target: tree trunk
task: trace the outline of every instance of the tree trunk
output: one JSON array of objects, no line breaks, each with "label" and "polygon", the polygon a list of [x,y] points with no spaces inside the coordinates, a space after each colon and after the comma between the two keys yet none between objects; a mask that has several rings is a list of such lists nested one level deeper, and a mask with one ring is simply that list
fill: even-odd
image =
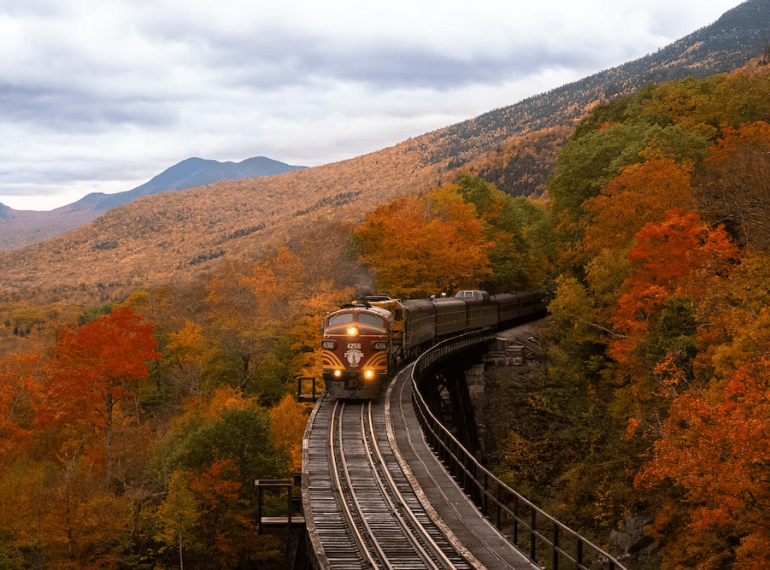
[{"label": "tree trunk", "polygon": [[110,392],[105,399],[105,406],[106,410],[105,417],[106,430],[105,437],[105,442],[107,457],[106,492],[110,492],[111,481],[114,461],[113,454],[112,443],[113,431],[112,427],[114,402],[112,397],[112,393]]}]

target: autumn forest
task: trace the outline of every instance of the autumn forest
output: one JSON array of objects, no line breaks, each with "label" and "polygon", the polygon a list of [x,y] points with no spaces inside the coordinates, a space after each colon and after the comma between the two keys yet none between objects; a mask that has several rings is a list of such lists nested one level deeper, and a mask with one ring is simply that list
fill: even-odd
[{"label": "autumn forest", "polygon": [[401,195],[369,212],[361,223],[331,222],[296,233],[253,259],[225,262],[213,271],[179,283],[143,289],[101,306],[10,301],[0,307],[0,569],[284,568],[284,545],[279,537],[258,533],[253,479],[291,476],[301,468],[301,437],[311,405],[297,402],[298,378],[319,377],[320,317],[359,294],[377,292],[413,297],[479,287],[494,292],[541,287],[549,297],[549,315],[543,329],[544,363],[522,376],[498,375],[499,400],[515,407],[497,410],[488,446],[493,470],[559,518],[602,545],[632,517],[642,518],[657,549],[646,560],[628,558],[629,567],[673,569],[768,568],[770,559],[770,213],[770,72],[761,66],[729,74],[650,85],[633,95],[598,105],[576,127],[562,147],[546,192],[536,197],[510,196],[481,177],[483,166],[425,192]]}]

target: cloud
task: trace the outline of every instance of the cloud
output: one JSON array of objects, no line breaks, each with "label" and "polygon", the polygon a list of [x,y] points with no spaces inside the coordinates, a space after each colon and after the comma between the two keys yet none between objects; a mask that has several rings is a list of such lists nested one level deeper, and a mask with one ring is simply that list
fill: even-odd
[{"label": "cloud", "polygon": [[78,185],[82,195],[99,188],[109,191],[130,189],[177,162],[191,156],[234,161],[258,155],[311,166],[363,154],[517,101],[646,54],[714,20],[739,0],[641,0],[630,6],[610,0],[589,0],[579,4],[550,0],[534,3],[400,0],[385,3],[242,0],[160,0],[150,1],[56,0],[0,1],[0,133],[0,201],[13,207],[45,209],[68,202]]}]

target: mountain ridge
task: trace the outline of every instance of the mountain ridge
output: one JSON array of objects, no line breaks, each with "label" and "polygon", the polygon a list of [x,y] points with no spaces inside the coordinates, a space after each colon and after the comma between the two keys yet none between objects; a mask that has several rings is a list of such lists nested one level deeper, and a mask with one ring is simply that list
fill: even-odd
[{"label": "mountain ridge", "polygon": [[262,156],[245,159],[240,162],[227,161],[223,162],[195,157],[188,158],[163,171],[146,183],[128,191],[111,194],[97,193],[90,194],[68,206],[72,211],[91,208],[98,211],[105,211],[127,203],[138,197],[169,191],[178,191],[202,186],[222,180],[233,180],[283,174],[304,168],[300,166],[293,166]]},{"label": "mountain ridge", "polygon": [[245,159],[241,162],[219,161],[194,157],[186,159],[168,168],[145,183],[131,190],[109,194],[97,192],[89,194],[70,204],[48,211],[14,210],[0,202],[0,251],[5,250],[56,237],[94,220],[110,209],[126,204],[140,197],[171,191],[179,191],[202,186],[223,180],[232,180],[279,175],[305,168],[301,166],[294,166],[262,156]]},{"label": "mountain ridge", "polygon": [[536,196],[545,190],[548,177],[554,173],[556,153],[580,118],[584,117],[595,105],[637,91],[649,83],[731,72],[754,60],[751,65],[766,64],[769,51],[763,35],[770,26],[770,0],[750,0],[724,14],[719,20],[652,54],[517,103],[408,140],[388,148],[340,162],[269,177],[221,182],[177,192],[146,196],[109,211],[89,224],[58,238],[0,254],[0,293],[6,301],[29,300],[101,303],[123,297],[137,289],[193,280],[225,263],[242,263],[305,231],[322,240],[326,225],[348,225],[360,222],[368,211],[401,195],[421,192],[454,179],[459,171],[486,172],[489,180],[511,193]]},{"label": "mountain ridge", "polygon": [[431,158],[436,162],[446,159],[448,151],[453,154],[453,168],[466,163],[466,153],[479,149],[491,152],[498,143],[494,140],[485,141],[484,132],[494,132],[496,125],[512,124],[517,126],[510,134],[522,134],[564,124],[573,124],[596,104],[627,94],[633,93],[650,83],[657,83],[685,77],[700,77],[733,71],[769,49],[767,31],[770,27],[770,0],[749,0],[726,12],[713,23],[665,46],[653,53],[537,95],[526,98],[518,103],[489,111],[469,120],[423,135],[434,138],[442,136],[455,137],[465,143],[451,148],[442,147],[443,152]]}]

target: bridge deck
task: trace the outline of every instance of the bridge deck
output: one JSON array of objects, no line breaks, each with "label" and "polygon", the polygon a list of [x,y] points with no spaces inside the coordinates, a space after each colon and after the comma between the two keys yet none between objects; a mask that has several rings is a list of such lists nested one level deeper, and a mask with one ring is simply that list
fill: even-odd
[{"label": "bridge deck", "polygon": [[[376,438],[382,439],[383,455],[387,458],[387,469],[396,479],[403,478],[404,502],[418,518],[424,517],[423,527],[436,529],[436,543],[446,543],[444,562],[427,563],[411,562],[409,568],[457,568],[533,570],[538,567],[512,545],[487,521],[454,481],[426,443],[411,404],[410,367],[396,377],[387,391],[374,406],[376,423],[384,428]],[[330,462],[329,428],[335,402],[325,397],[317,405],[310,420],[303,451],[303,498],[308,536],[311,544],[313,564],[319,570],[369,567],[360,539],[354,539],[355,531],[346,520],[340,501],[340,490],[331,482],[334,477]],[[415,499],[406,496],[407,488]],[[371,509],[367,517],[375,517]]]},{"label": "bridge deck", "polygon": [[443,528],[446,535],[476,568],[496,569],[500,568],[527,569],[539,568],[511,544],[481,513],[453,479],[425,441],[411,403],[411,385],[408,369],[394,379],[387,393],[386,412],[388,434],[392,439],[394,451],[404,472],[423,503],[430,506],[428,509],[437,524]]}]

